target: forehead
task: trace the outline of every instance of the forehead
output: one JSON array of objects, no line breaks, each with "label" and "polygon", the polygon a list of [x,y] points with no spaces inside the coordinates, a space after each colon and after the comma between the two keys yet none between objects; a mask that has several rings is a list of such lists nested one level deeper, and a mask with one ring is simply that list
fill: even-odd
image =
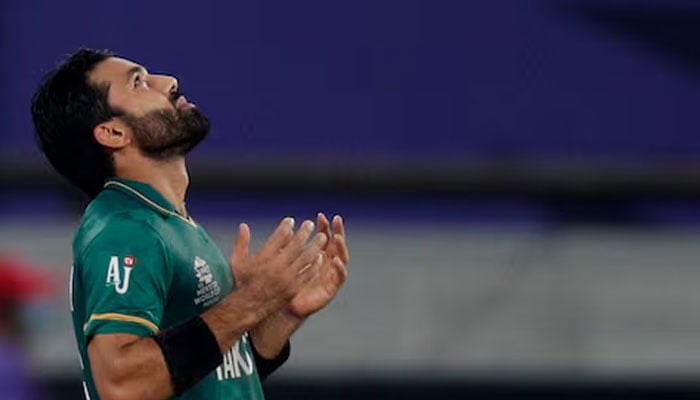
[{"label": "forehead", "polygon": [[98,83],[109,83],[129,80],[128,79],[128,75],[129,71],[135,68],[142,67],[138,64],[132,61],[126,59],[115,57],[110,57],[98,64],[90,73],[89,77],[92,82]]}]

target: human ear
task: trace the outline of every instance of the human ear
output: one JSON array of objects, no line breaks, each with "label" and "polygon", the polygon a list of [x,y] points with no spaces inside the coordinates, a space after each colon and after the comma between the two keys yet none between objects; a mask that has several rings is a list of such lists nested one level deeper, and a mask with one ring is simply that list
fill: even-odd
[{"label": "human ear", "polygon": [[128,145],[131,141],[130,135],[128,133],[128,129],[122,124],[115,120],[111,120],[99,124],[93,129],[93,134],[97,142],[103,146],[113,149],[119,149]]}]

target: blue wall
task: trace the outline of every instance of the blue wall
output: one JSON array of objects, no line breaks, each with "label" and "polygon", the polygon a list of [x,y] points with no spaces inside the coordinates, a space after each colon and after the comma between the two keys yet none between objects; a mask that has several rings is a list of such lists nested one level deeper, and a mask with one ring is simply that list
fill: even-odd
[{"label": "blue wall", "polygon": [[[188,97],[209,113],[215,126],[211,138],[195,156],[244,157],[304,156],[349,157],[354,160],[387,157],[416,160],[516,158],[617,157],[636,159],[697,156],[700,152],[696,107],[700,104],[700,88],[693,59],[659,49],[659,33],[634,31],[660,15],[699,15],[700,6],[690,1],[520,1],[397,0],[313,1],[127,1],[117,2],[30,0],[4,0],[1,4],[0,120],[5,141],[0,154],[33,152],[28,103],[39,77],[64,55],[81,46],[109,48],[147,66],[150,70],[175,74]],[[680,31],[665,47],[698,40]],[[627,19],[614,18],[620,9]]]}]

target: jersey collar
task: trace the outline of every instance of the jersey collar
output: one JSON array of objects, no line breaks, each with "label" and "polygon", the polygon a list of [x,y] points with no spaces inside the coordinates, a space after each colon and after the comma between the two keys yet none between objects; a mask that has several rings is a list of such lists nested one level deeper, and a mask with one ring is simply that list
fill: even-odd
[{"label": "jersey collar", "polygon": [[176,207],[154,188],[150,185],[145,183],[116,177],[112,177],[105,182],[104,188],[107,190],[117,190],[140,200],[153,209],[163,214],[179,218],[191,225],[196,226],[193,220],[188,216],[186,217],[177,212]]}]

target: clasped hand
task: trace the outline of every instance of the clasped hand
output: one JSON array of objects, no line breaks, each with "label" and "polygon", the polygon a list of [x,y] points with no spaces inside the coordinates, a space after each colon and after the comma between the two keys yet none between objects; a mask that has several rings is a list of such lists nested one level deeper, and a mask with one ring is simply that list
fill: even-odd
[{"label": "clasped hand", "polygon": [[343,219],[337,214],[330,223],[323,213],[319,213],[316,222],[316,234],[310,239],[314,229],[314,222],[305,220],[295,232],[293,218],[284,218],[257,253],[251,254],[249,250],[251,235],[250,227],[244,223],[240,225],[230,262],[238,286],[254,291],[263,303],[267,303],[270,309],[284,310],[293,317],[303,319],[327,306],[334,298],[344,283],[348,275],[347,266],[350,260]]}]

